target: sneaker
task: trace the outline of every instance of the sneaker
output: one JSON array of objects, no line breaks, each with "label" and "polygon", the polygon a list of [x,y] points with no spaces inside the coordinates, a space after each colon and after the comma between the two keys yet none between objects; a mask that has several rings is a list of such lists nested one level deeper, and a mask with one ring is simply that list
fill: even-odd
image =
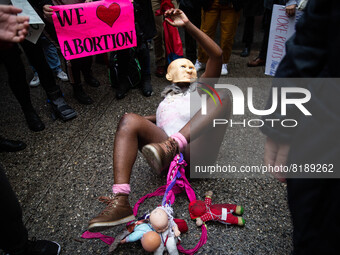
[{"label": "sneaker", "polygon": [[69,80],[67,75],[64,71],[60,70],[61,71],[58,71],[56,75],[60,80],[65,82]]},{"label": "sneaker", "polygon": [[197,72],[201,70],[204,70],[206,66],[205,63],[202,63],[197,60],[199,59],[197,59],[194,66],[195,66],[195,68]]},{"label": "sneaker", "polygon": [[128,201],[128,194],[121,193],[117,193],[112,196],[108,197],[99,197],[100,201],[107,204],[107,207],[97,216],[91,220],[89,222],[88,230],[91,232],[99,232],[109,228],[113,226],[121,224],[126,223],[135,219],[132,209]]},{"label": "sneaker", "polygon": [[31,80],[29,84],[31,88],[32,87],[36,87],[40,84],[40,80],[38,74],[34,74],[34,76],[32,80]]},{"label": "sneaker", "polygon": [[55,242],[46,240],[38,240],[32,239],[32,241],[28,241],[26,250],[24,254],[27,255],[59,255],[61,250],[61,248],[59,244]]},{"label": "sneaker", "polygon": [[172,138],[170,136],[166,141],[159,143],[154,143],[146,145],[142,148],[142,152],[147,161],[149,165],[154,171],[156,174],[160,174],[162,171],[168,167],[175,156],[175,155],[179,153],[178,143]]},{"label": "sneaker", "polygon": [[227,75],[228,74],[227,65],[228,64],[223,64],[222,66],[221,75]]}]

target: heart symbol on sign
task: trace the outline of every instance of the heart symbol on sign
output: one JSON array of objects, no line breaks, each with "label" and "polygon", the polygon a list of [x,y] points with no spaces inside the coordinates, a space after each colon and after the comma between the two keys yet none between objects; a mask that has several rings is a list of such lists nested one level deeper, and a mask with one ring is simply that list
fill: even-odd
[{"label": "heart symbol on sign", "polygon": [[100,5],[97,7],[96,14],[99,19],[110,26],[111,27],[118,18],[120,15],[121,10],[120,5],[116,3],[112,3],[108,8],[103,5]]}]

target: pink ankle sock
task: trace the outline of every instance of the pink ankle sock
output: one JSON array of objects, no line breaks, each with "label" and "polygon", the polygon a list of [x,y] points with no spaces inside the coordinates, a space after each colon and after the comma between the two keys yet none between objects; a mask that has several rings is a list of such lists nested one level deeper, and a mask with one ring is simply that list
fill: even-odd
[{"label": "pink ankle sock", "polygon": [[178,132],[178,133],[175,134],[170,136],[172,138],[177,142],[179,146],[180,152],[183,152],[187,145],[188,144],[186,139],[182,134]]},{"label": "pink ankle sock", "polygon": [[130,192],[130,184],[114,184],[112,187],[113,194],[114,193],[120,193],[129,194]]}]

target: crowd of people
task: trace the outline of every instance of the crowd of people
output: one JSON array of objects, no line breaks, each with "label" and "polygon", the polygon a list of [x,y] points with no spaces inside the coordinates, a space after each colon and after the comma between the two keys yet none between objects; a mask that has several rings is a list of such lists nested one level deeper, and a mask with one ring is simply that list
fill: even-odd
[{"label": "crowd of people", "polygon": [[[188,159],[190,146],[202,147],[202,153],[207,153],[204,148],[220,148],[226,125],[209,134],[203,133],[211,119],[218,118],[229,119],[231,108],[231,101],[228,95],[220,95],[225,108],[216,108],[210,100],[209,114],[203,116],[198,107],[196,114],[190,116],[190,96],[194,97],[197,91],[193,82],[198,76],[198,71],[203,70],[202,78],[217,78],[228,74],[228,65],[242,10],[246,20],[243,35],[244,48],[240,55],[245,58],[251,54],[254,32],[254,17],[263,16],[264,36],[258,57],[248,62],[247,67],[256,67],[265,65],[273,4],[286,5],[286,16],[293,16],[300,1],[290,0],[211,0],[207,1],[177,0],[134,0],[137,38],[136,57],[141,66],[140,89],[146,98],[153,94],[151,79],[151,64],[148,44],[153,38],[155,59],[155,76],[165,78],[172,83],[163,92],[164,99],[160,104],[155,115],[146,116],[130,113],[123,116],[118,125],[115,136],[113,156],[113,169],[114,183],[112,187],[113,196],[106,198],[107,207],[90,221],[88,227],[89,231],[97,232],[133,220],[134,216],[128,199],[130,192],[130,177],[139,149],[149,164],[158,174],[167,168],[175,155],[180,151]],[[74,59],[61,64],[60,56],[53,42],[57,40],[51,17],[53,12],[52,5],[61,5],[92,2],[92,0],[42,0],[30,2],[48,25],[36,44],[24,40],[28,29],[28,17],[16,15],[22,11],[10,5],[8,0],[0,0],[0,59],[6,67],[10,87],[20,105],[30,131],[39,132],[46,127],[33,107],[30,96],[30,88],[41,84],[56,116],[65,121],[69,121],[77,116],[77,112],[67,103],[56,79],[70,83],[73,88],[73,96],[81,104],[92,104],[93,100],[84,90],[82,79],[92,87],[99,87],[100,83],[92,72],[92,57]],[[305,9],[305,13],[297,25],[297,33],[287,44],[287,54],[278,69],[276,76],[281,78],[304,77],[336,77],[340,74],[337,62],[339,37],[340,4],[336,1],[326,0],[327,4],[314,0],[310,0]],[[312,254],[325,251],[329,254],[336,254],[336,240],[339,235],[340,220],[331,216],[340,210],[340,204],[336,196],[340,186],[338,180],[289,179],[287,183],[289,204],[293,220],[294,234],[293,238],[294,254]],[[266,164],[276,165],[299,161],[310,162],[310,156],[304,148],[310,143],[309,138],[324,130],[329,135],[323,140],[316,140],[311,151],[314,160],[338,162],[339,143],[331,143],[328,137],[337,137],[337,129],[339,122],[339,109],[328,108],[335,116],[327,125],[321,126],[304,119],[305,124],[294,133],[287,134],[266,126],[260,130],[268,136],[264,152]],[[59,254],[61,249],[58,243],[45,240],[28,240],[27,230],[23,224],[20,206],[1,165],[0,168],[0,202],[4,206],[0,213],[1,217],[8,219],[8,223],[0,232],[0,248],[9,254]],[[174,27],[185,28],[185,58],[179,58],[168,64],[165,52],[162,19]],[[125,98],[131,86],[128,69],[129,50],[116,52],[118,67],[116,94],[118,100]],[[25,149],[26,144],[20,141],[10,140],[0,136],[0,151],[14,152]],[[337,86],[320,94],[316,105],[323,106],[337,100],[336,96],[340,95]],[[26,55],[35,75],[30,83],[26,79],[26,68],[21,58],[22,50]],[[214,40],[218,23],[220,28],[220,47]],[[317,227],[320,211],[326,215],[321,227]],[[162,16],[154,14],[158,9],[169,6]],[[336,235],[326,234],[329,227]],[[213,147],[201,146],[212,141]],[[311,136],[302,136],[306,129]],[[66,73],[62,69],[62,65],[67,68]],[[332,224],[325,221],[332,218]],[[174,121],[174,116],[178,116],[178,121]],[[299,143],[291,142],[298,138]],[[275,118],[281,118],[278,112]]]}]

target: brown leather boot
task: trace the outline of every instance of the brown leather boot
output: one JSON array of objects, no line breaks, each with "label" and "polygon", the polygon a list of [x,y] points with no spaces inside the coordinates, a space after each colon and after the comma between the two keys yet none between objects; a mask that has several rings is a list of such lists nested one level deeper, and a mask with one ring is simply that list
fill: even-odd
[{"label": "brown leather boot", "polygon": [[99,232],[109,228],[113,226],[121,224],[126,223],[135,219],[132,209],[128,201],[128,194],[121,193],[117,193],[112,196],[108,197],[99,197],[100,201],[107,204],[107,207],[97,216],[91,220],[89,222],[88,230],[92,232]]},{"label": "brown leather boot", "polygon": [[142,152],[147,161],[149,165],[154,171],[156,174],[160,174],[162,171],[168,167],[175,156],[175,155],[179,153],[179,148],[177,143],[173,138],[169,137],[168,139],[163,142],[159,143],[155,143],[149,144],[145,146],[142,148]]}]

